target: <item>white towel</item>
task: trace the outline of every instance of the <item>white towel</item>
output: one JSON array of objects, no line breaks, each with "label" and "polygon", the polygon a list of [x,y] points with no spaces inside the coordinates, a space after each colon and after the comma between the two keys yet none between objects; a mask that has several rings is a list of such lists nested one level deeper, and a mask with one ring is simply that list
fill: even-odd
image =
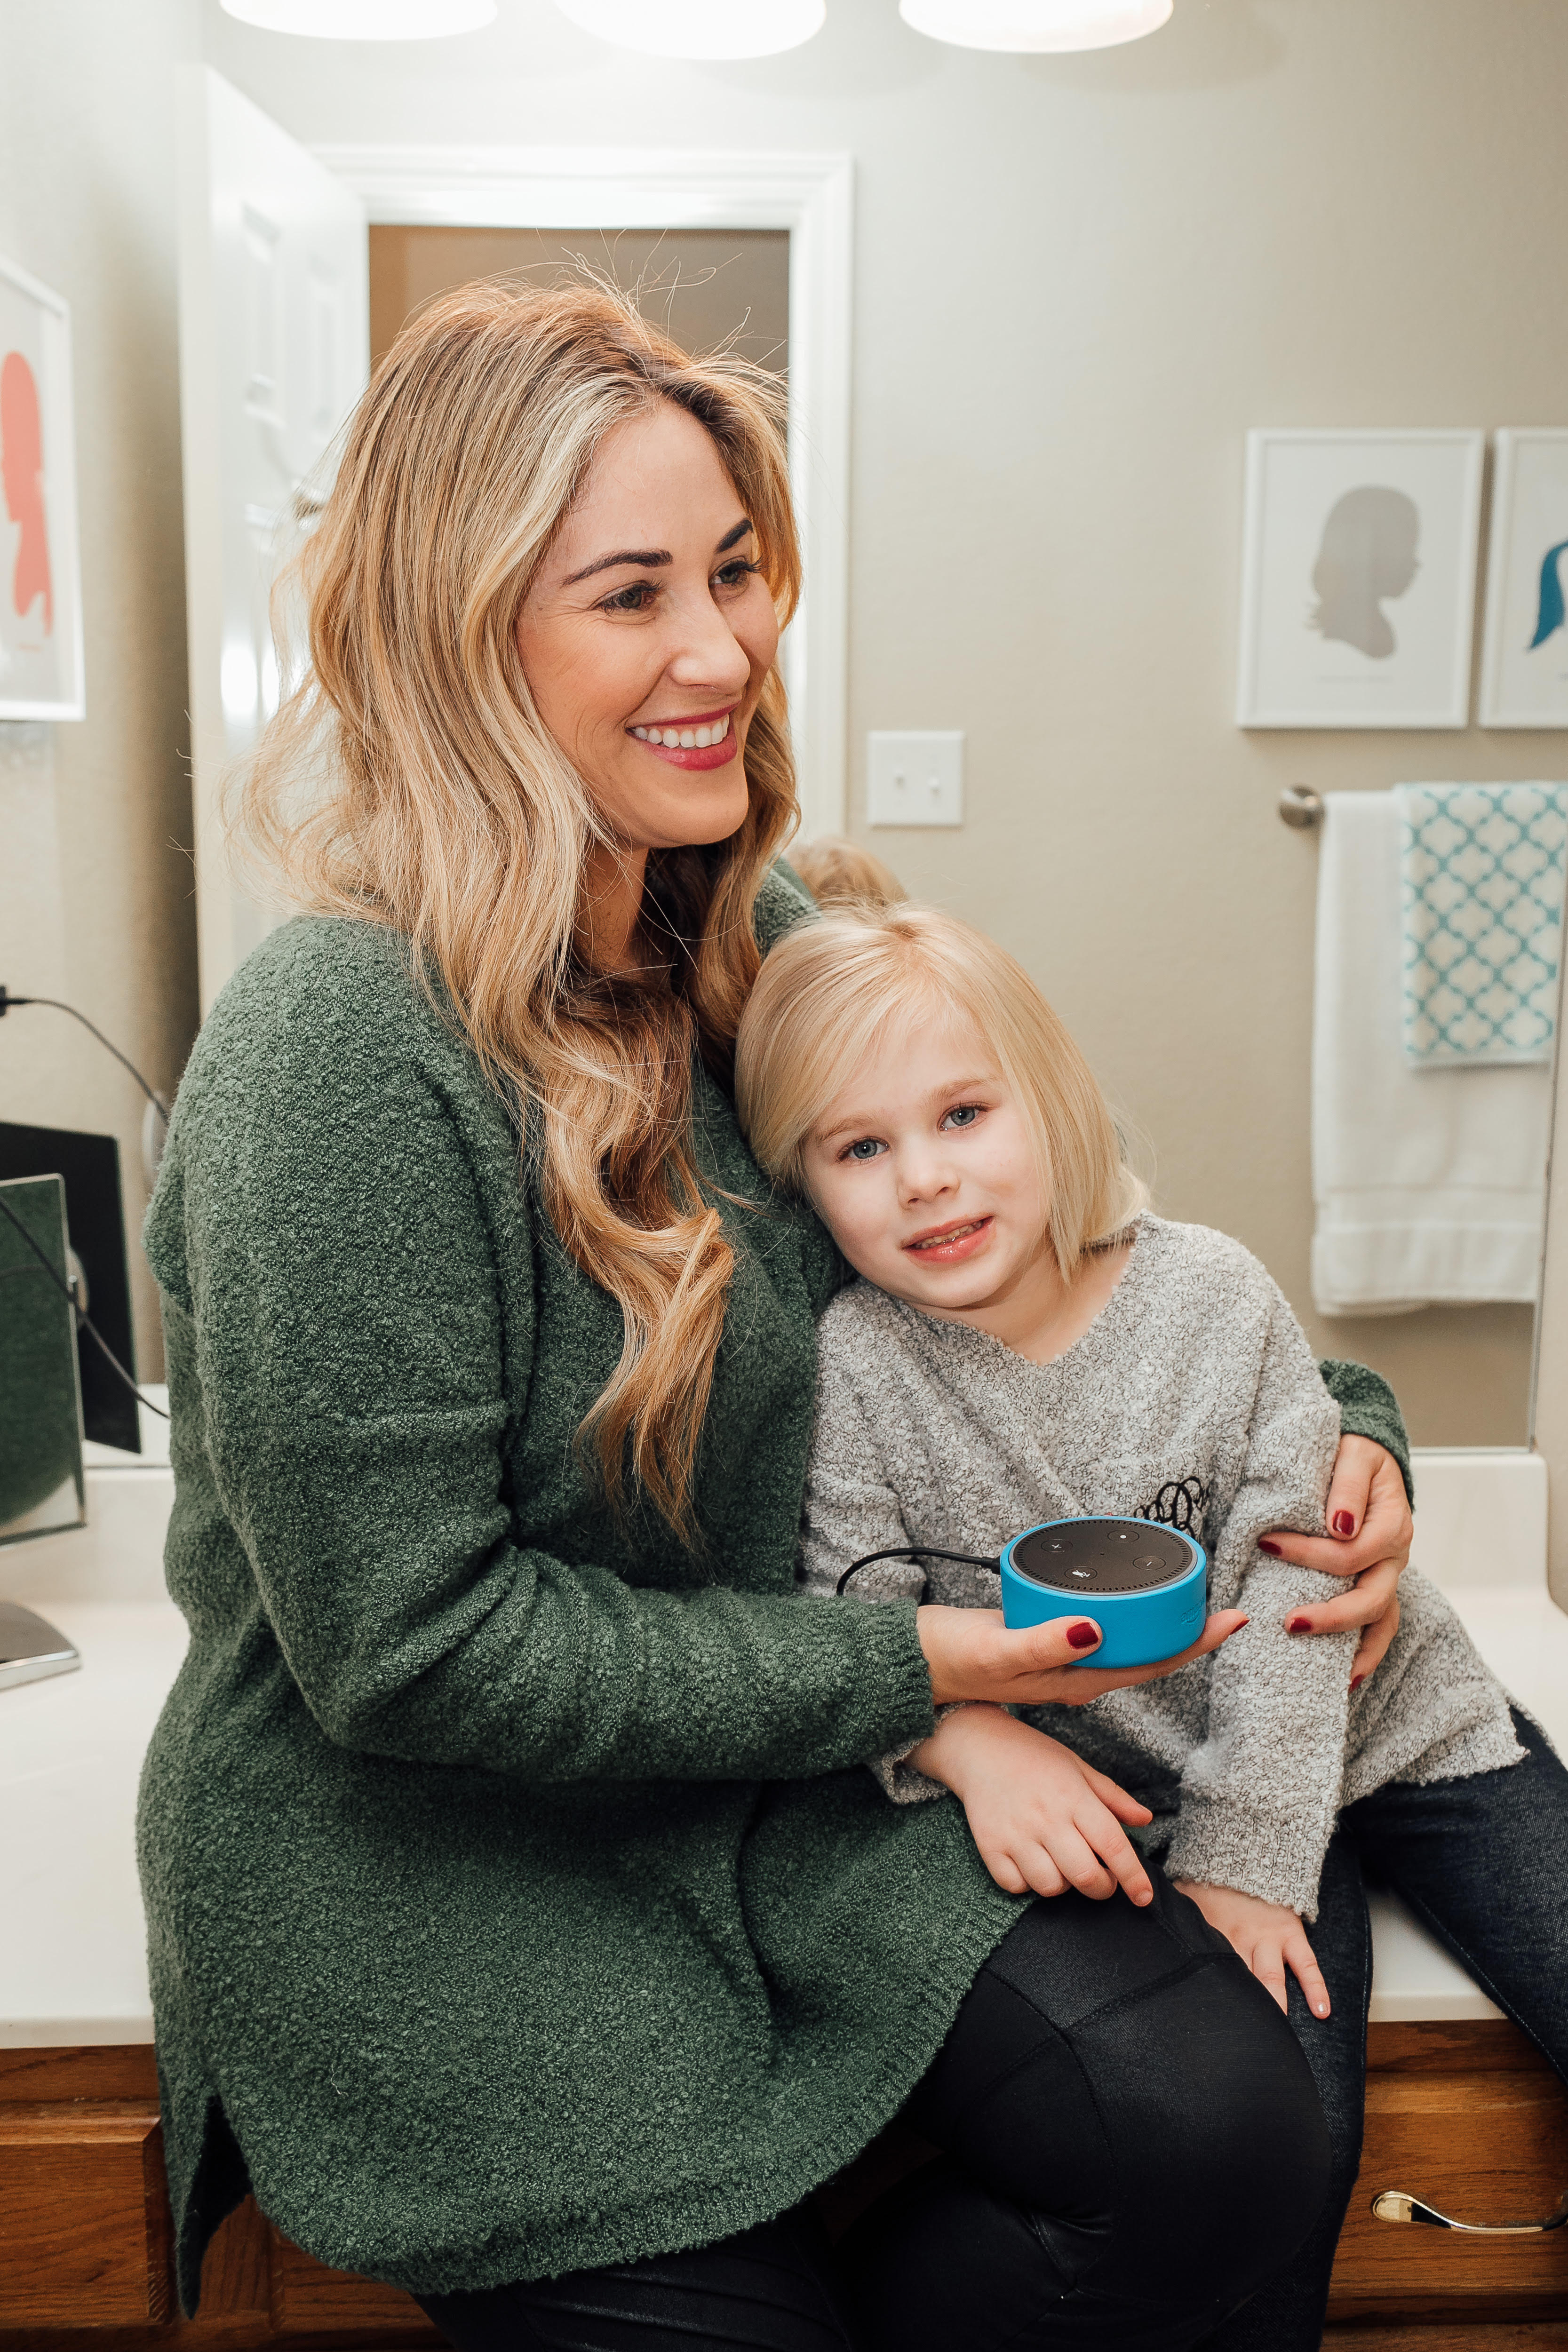
[{"label": "white towel", "polygon": [[1404,1053],[1400,815],[1393,793],[1326,795],[1319,879],[1313,1055],[1312,1147],[1315,1217],[1311,1282],[1317,1309],[1325,1316],[1400,1312],[1435,1302],[1536,1301],[1542,1241],[1552,1078],[1550,1066],[1412,1068]]}]

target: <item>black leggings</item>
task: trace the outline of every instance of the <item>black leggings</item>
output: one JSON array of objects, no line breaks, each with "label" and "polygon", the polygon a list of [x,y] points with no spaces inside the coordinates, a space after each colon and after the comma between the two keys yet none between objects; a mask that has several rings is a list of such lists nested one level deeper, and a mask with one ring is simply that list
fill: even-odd
[{"label": "black leggings", "polygon": [[1310,2072],[1283,2016],[1201,1914],[1152,1871],[1157,1899],[1142,1913],[1119,1895],[1100,1904],[1071,1893],[1027,1909],[976,1979],[940,2053],[904,2110],[910,2124],[943,2153],[875,2204],[832,2253],[805,2208],[706,2248],[531,2284],[420,2299],[459,2352],[991,2352],[1023,2345],[1043,2352],[1189,2352],[1291,2254],[1317,2218],[1329,2181],[1329,2139]]},{"label": "black leggings", "polygon": [[[1258,2296],[1217,2334],[1212,2352],[1319,2352],[1337,2237],[1358,2170],[1363,2120],[1365,2028],[1371,1987],[1371,1943],[1363,1872],[1393,1886],[1504,2011],[1528,2032],[1563,2080],[1568,2084],[1568,1773],[1538,1725],[1516,1708],[1513,1725],[1527,1759],[1503,1769],[1422,1785],[1394,1782],[1343,1810],[1320,1884],[1320,1917],[1308,1933],[1331,1996],[1331,2018],[1314,2019],[1293,1979],[1289,1984],[1290,2017],[1318,2083],[1334,2147],[1331,2190],[1310,2236]],[[1416,2178],[1375,2186],[1420,2186]]]}]

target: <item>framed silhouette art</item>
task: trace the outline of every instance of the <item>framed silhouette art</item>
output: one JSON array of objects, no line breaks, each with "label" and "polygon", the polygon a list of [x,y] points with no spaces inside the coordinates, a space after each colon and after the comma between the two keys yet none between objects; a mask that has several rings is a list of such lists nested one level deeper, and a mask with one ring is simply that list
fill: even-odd
[{"label": "framed silhouette art", "polygon": [[1500,429],[1496,435],[1479,718],[1485,727],[1560,729],[1568,726],[1568,429]]},{"label": "framed silhouette art", "polygon": [[1481,430],[1258,430],[1247,434],[1237,725],[1247,728],[1463,728],[1468,722],[1478,541],[1485,436]]},{"label": "framed silhouette art", "polygon": [[0,720],[80,719],[85,712],[68,305],[5,259],[0,259]]}]

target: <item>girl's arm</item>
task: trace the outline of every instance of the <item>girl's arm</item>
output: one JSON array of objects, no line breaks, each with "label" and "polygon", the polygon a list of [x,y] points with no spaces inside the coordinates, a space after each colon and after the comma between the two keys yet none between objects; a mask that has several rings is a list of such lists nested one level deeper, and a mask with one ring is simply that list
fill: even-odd
[{"label": "girl's arm", "polygon": [[1318,1534],[1340,1431],[1338,1412],[1323,1389],[1303,1336],[1278,1288],[1258,1269],[1267,1329],[1241,1477],[1213,1541],[1216,1586],[1248,1613],[1249,1625],[1221,1650],[1210,1670],[1207,1736],[1187,1762],[1176,1832],[1166,1862],[1171,1876],[1236,1889],[1309,1918],[1315,1916],[1318,1880],[1340,1801],[1354,1632],[1301,1641],[1287,1629],[1301,1605],[1329,1597],[1331,1579],[1261,1551],[1258,1538],[1281,1527]]}]

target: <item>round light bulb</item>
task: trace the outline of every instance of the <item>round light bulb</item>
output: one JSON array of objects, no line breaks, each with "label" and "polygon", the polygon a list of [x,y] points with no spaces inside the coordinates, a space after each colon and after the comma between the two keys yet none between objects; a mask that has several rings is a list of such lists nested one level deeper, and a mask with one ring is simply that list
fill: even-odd
[{"label": "round light bulb", "polygon": [[555,0],[559,8],[574,25],[613,44],[646,54],[675,58],[718,60],[764,57],[799,47],[820,29],[826,18],[826,0]]},{"label": "round light bulb", "polygon": [[1132,41],[1158,29],[1172,15],[1173,0],[900,0],[900,15],[912,28],[950,45],[1015,53],[1057,53],[1104,47]]},{"label": "round light bulb", "polygon": [[225,12],[239,21],[269,31],[320,38],[388,41],[439,37],[475,30],[493,21],[497,13],[496,0],[220,0]]}]

